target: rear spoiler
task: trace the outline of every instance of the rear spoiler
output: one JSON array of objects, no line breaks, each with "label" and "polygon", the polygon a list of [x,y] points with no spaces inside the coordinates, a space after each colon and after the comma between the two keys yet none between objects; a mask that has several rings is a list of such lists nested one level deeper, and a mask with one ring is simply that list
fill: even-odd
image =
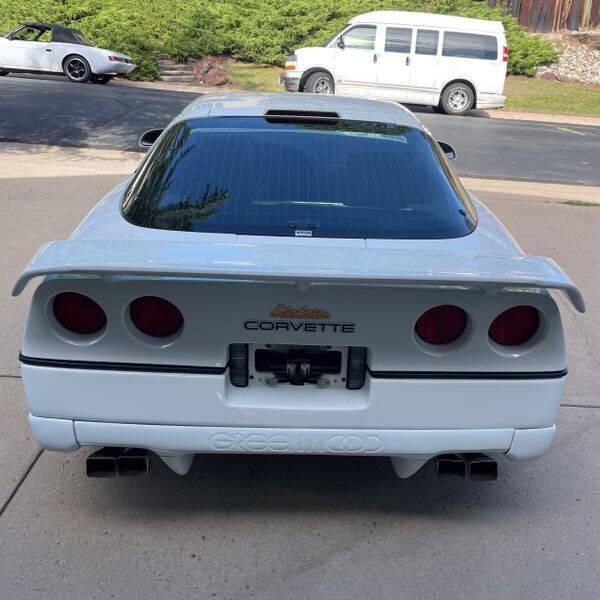
[{"label": "rear spoiler", "polygon": [[580,313],[585,311],[584,300],[579,290],[553,261],[542,257],[519,255],[484,255],[475,253],[427,251],[357,247],[323,247],[315,239],[308,244],[291,245],[236,243],[129,241],[66,240],[50,242],[41,248],[17,280],[12,293],[18,297],[30,279],[41,276],[58,275],[91,276],[106,278],[117,276],[168,277],[293,282],[305,287],[318,283],[356,283],[372,285],[381,284],[420,286],[478,286],[490,294],[509,288],[544,288],[562,290]]}]

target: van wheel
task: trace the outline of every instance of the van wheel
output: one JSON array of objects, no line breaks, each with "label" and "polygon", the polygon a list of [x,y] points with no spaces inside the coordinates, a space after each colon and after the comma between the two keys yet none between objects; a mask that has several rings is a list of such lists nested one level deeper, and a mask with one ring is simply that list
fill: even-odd
[{"label": "van wheel", "polygon": [[92,74],[89,64],[86,59],[78,55],[73,55],[66,59],[63,64],[63,71],[66,77],[71,81],[79,83],[84,83],[88,81]]},{"label": "van wheel", "polygon": [[315,72],[309,76],[304,87],[304,92],[319,94],[334,94],[334,83],[332,78],[327,72]]},{"label": "van wheel", "polygon": [[458,115],[462,115],[469,111],[474,106],[474,94],[472,89],[467,85],[463,83],[454,83],[446,87],[442,94],[440,102],[443,109],[447,114]]}]

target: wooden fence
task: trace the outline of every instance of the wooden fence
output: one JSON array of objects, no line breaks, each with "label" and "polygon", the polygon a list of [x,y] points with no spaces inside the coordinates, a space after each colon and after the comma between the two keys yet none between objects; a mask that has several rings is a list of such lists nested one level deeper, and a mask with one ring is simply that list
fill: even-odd
[{"label": "wooden fence", "polygon": [[577,30],[594,28],[600,26],[600,0],[488,0],[489,6],[504,6],[514,16],[518,18],[520,23],[530,31],[535,32],[550,32],[564,30]]}]

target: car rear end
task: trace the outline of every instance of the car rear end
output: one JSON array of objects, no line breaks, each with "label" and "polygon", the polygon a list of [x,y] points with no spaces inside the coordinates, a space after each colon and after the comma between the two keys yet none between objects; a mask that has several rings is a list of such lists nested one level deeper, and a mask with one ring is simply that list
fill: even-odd
[{"label": "car rear end", "polygon": [[105,75],[114,76],[119,75],[124,76],[128,75],[134,71],[136,66],[130,56],[125,54],[106,50],[99,50],[98,55],[94,56],[93,67],[94,73],[98,75]]},{"label": "car rear end", "polygon": [[[489,38],[492,34],[495,39],[493,53],[485,60],[472,60],[469,65],[472,69],[474,81],[477,89],[477,101],[476,108],[481,109],[497,109],[505,107],[506,99],[504,92],[509,56],[509,48],[502,22],[484,22],[487,27],[493,27],[491,32],[482,37]],[[485,55],[485,44],[480,52]]]},{"label": "car rear end", "polygon": [[[185,472],[198,452],[390,456],[399,476],[409,476],[433,456],[453,454],[463,466],[483,452],[518,459],[539,457],[551,443],[566,374],[564,342],[559,310],[546,288],[562,289],[582,311],[581,295],[557,266],[543,258],[523,256],[499,224],[478,232],[477,214],[439,150],[424,131],[413,127],[345,120],[333,115],[292,114],[282,110],[260,118],[183,120],[163,135],[127,189],[102,205],[103,217],[91,215],[71,240],[49,243],[31,262],[14,289],[17,295],[32,277],[46,276],[33,295],[20,361],[32,428],[42,447],[68,452],[84,445],[152,449],[178,472]],[[485,243],[497,244],[496,252],[480,252]],[[439,206],[431,199],[435,185]]]},{"label": "car rear end", "polygon": [[[402,455],[434,455],[451,452],[500,452],[521,458],[536,457],[550,445],[566,375],[562,326],[557,306],[548,294],[510,292],[489,296],[479,290],[321,284],[301,292],[294,284],[121,279],[116,281],[54,278],[38,287],[31,307],[22,353],[22,373],[34,431],[43,446],[67,451],[81,444],[140,446],[160,451],[197,452],[280,452]],[[106,319],[94,324],[94,317],[78,295],[97,303]],[[164,303],[180,317],[169,315]]]}]

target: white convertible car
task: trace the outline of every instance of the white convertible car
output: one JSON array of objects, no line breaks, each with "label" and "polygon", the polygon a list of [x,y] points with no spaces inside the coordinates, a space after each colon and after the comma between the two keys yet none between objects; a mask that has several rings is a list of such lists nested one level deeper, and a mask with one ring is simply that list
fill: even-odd
[{"label": "white convertible car", "polygon": [[0,39],[0,75],[6,75],[10,72],[22,72],[64,74],[70,81],[82,83],[89,81],[102,84],[108,83],[114,76],[130,74],[136,66],[128,55],[92,46],[80,31],[62,26],[35,22],[31,23],[23,23]]},{"label": "white convertible car", "polygon": [[400,477],[409,477],[433,457],[439,476],[493,480],[499,454],[515,460],[537,458],[550,447],[566,376],[565,347],[559,310],[548,290],[562,290],[577,310],[584,312],[582,295],[558,266],[547,258],[526,255],[489,210],[464,189],[445,156],[452,148],[438,144],[410,112],[397,104],[330,96],[238,94],[204,96],[187,107],[164,131],[146,132],[140,143],[153,145],[137,171],[108,195],[67,239],[43,245],[14,285],[14,296],[21,293],[29,280],[41,278],[30,307],[20,359],[32,430],[43,448],[70,453],[83,445],[104,446],[87,459],[89,476],[147,474],[149,453],[157,453],[176,473],[187,473],[196,453],[252,453],[387,456]]}]

